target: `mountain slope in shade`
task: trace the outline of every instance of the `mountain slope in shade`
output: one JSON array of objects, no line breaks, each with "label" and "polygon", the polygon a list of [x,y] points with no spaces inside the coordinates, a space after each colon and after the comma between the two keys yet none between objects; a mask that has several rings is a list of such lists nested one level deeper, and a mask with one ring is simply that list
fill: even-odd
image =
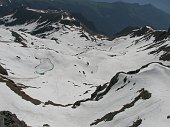
[{"label": "mountain slope in shade", "polygon": [[[92,30],[96,32],[108,35],[113,35],[113,34],[118,32],[128,26],[139,26],[141,27],[146,25],[150,25],[156,28],[157,29],[165,29],[169,27],[170,19],[170,15],[158,9],[150,4],[144,5],[125,3],[121,2],[111,3],[105,3],[90,1],[80,0],[82,1],[72,0],[68,0],[64,1],[58,0],[51,1],[47,0],[12,0],[12,2],[6,6],[2,6],[0,9],[0,15],[4,15],[8,12],[10,12],[14,9],[19,6],[24,6],[36,9],[56,9],[61,8],[69,11],[82,21],[85,25],[89,25]],[[77,12],[80,15],[82,16],[77,16]]]},{"label": "mountain slope in shade", "polygon": [[[61,34],[64,34],[68,30],[70,31],[77,29],[78,29],[80,36],[81,36],[87,39],[96,39],[92,36],[95,34],[91,31],[84,25],[79,21],[72,16],[72,15],[65,11],[59,9],[57,10],[42,10],[32,9],[21,7],[22,8],[18,8],[13,12],[15,13],[10,13],[9,15],[3,16],[0,19],[0,25],[6,27],[4,28],[9,28],[15,30],[24,31],[33,35],[40,36],[45,38],[50,36],[51,38],[55,39],[55,33],[57,32]],[[62,29],[63,31],[63,33],[58,32]],[[68,29],[67,30],[63,30],[66,29]]]},{"label": "mountain slope in shade", "polygon": [[130,3],[134,3],[147,4],[151,4],[160,9],[164,11],[169,14],[170,14],[170,8],[169,10],[170,1],[168,0],[95,0],[93,1],[104,2],[111,2],[109,3],[121,1]]}]

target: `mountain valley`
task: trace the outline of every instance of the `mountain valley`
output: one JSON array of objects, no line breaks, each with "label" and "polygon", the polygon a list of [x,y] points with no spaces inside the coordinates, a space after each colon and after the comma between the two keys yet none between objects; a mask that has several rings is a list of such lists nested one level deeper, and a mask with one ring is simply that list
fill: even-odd
[{"label": "mountain valley", "polygon": [[161,127],[169,127],[170,123],[170,104],[169,100],[170,96],[170,38],[170,29],[164,30],[157,30],[149,26],[139,27],[112,38],[96,33],[91,30],[84,24],[70,13],[61,9],[54,10],[46,9],[35,9],[23,6],[0,16],[0,74],[0,126],[5,127],[90,127]]}]

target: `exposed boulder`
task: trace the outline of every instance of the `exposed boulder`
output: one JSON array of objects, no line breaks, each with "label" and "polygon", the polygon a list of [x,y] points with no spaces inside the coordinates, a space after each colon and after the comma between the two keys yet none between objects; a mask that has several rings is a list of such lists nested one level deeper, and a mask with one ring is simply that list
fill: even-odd
[{"label": "exposed boulder", "polygon": [[8,71],[7,73],[6,69],[4,69],[0,64],[0,74],[4,75],[8,75]]},{"label": "exposed boulder", "polygon": [[10,113],[12,112],[6,111],[1,111],[0,114],[0,127],[28,127],[25,123],[24,121],[20,121],[15,114]]}]

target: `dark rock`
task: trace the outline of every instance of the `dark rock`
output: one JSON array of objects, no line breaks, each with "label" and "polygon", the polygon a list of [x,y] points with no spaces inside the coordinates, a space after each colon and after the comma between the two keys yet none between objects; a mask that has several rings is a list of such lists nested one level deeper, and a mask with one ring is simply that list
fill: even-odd
[{"label": "dark rock", "polygon": [[6,69],[4,69],[0,64],[0,74],[4,75],[8,75],[8,71],[7,73]]},{"label": "dark rock", "polygon": [[50,125],[46,124],[44,124],[43,127],[50,127]]},{"label": "dark rock", "polygon": [[12,112],[6,111],[1,111],[0,114],[0,127],[28,127],[25,123],[24,121],[20,121],[15,114],[10,113]]},{"label": "dark rock", "polygon": [[140,29],[139,27],[129,26],[125,28],[119,32],[114,35],[112,39],[119,37],[128,35],[129,34],[133,33],[133,30]]},{"label": "dark rock", "polygon": [[132,37],[145,35],[146,33],[152,31],[149,27],[145,26],[146,27],[142,27],[142,28],[137,30],[133,32]]},{"label": "dark rock", "polygon": [[15,37],[14,43],[15,42],[16,42],[20,44],[24,47],[27,47],[27,45],[23,42],[26,41],[21,35],[16,32],[12,31],[11,32],[12,36]]},{"label": "dark rock", "polygon": [[167,119],[170,119],[170,115],[169,116],[168,114]]},{"label": "dark rock", "polygon": [[170,28],[169,26],[168,33],[170,36]]},{"label": "dark rock", "polygon": [[[109,121],[113,120],[114,117],[119,114],[125,111],[125,110],[130,108],[134,106],[136,102],[140,100],[141,99],[146,100],[150,98],[151,98],[151,93],[150,93],[146,90],[144,88],[138,91],[140,94],[131,102],[127,104],[123,105],[123,107],[119,110],[112,112],[109,113],[102,117],[102,118],[95,120],[96,121],[90,124],[92,127],[92,125],[96,125],[103,121]],[[141,119],[139,122],[138,120],[136,124],[136,121],[134,124],[138,125],[139,124],[140,126],[141,122]],[[130,126],[133,127],[138,127],[136,126]]]},{"label": "dark rock", "polygon": [[128,127],[137,127],[142,124],[142,119],[138,119],[138,120],[132,123],[134,124]]}]

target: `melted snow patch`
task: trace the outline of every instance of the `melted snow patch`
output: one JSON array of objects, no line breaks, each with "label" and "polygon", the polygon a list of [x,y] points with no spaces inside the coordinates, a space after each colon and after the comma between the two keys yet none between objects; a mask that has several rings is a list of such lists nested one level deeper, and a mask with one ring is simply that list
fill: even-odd
[{"label": "melted snow patch", "polygon": [[54,66],[49,58],[45,58],[40,60],[40,64],[37,66],[36,66],[35,70],[36,68],[36,73],[43,75],[44,74],[48,71],[52,70],[54,67]]}]

